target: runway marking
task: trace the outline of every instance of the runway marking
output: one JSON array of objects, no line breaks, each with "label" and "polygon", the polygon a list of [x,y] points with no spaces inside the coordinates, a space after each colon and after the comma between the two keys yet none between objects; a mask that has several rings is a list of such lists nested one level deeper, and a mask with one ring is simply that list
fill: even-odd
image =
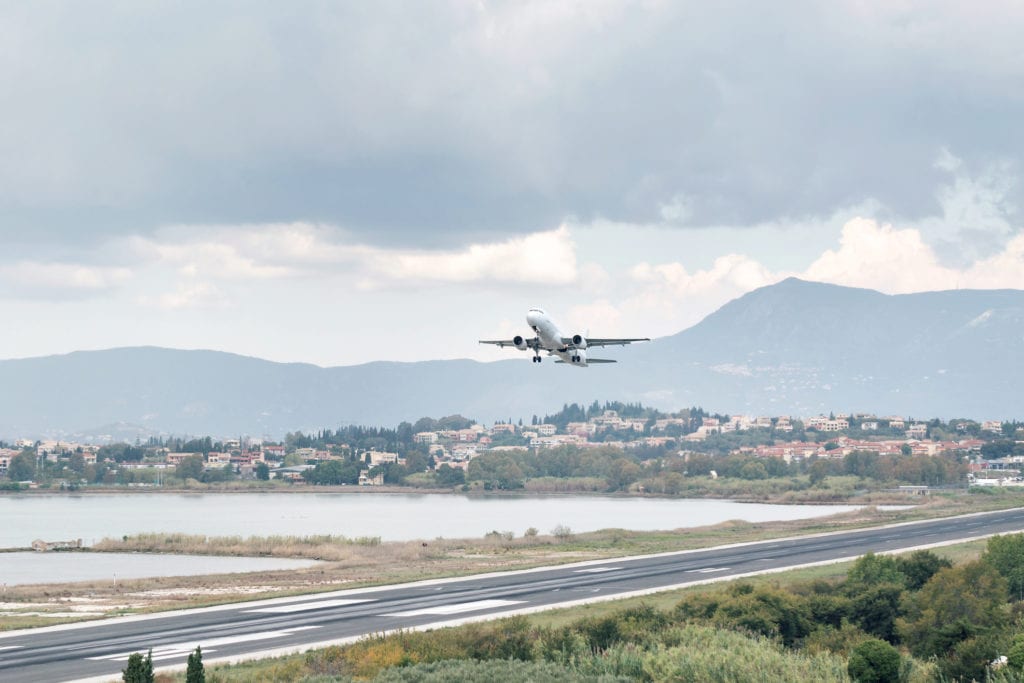
[{"label": "runway marking", "polygon": [[425,615],[448,615],[515,605],[520,604],[525,601],[491,599],[451,605],[444,605],[416,610],[385,614],[382,616],[405,617],[409,617]]},{"label": "runway marking", "polygon": [[731,569],[728,567],[718,567],[716,568],[707,568],[692,570],[688,570],[687,573],[702,573],[702,574],[718,572],[725,571]]},{"label": "runway marking", "polygon": [[[199,638],[194,642],[180,643],[159,646],[152,649],[152,657],[154,661],[162,659],[174,658],[194,652],[196,645],[202,645],[204,653],[216,651],[216,647],[234,644],[285,637],[298,632],[320,628],[319,626],[304,626],[284,630],[272,631],[217,638],[210,640]],[[137,650],[110,655],[106,655],[87,658],[94,661],[127,661],[134,652],[148,652],[149,648],[139,646]]]},{"label": "runway marking", "polygon": [[303,602],[249,610],[244,610],[248,613],[289,613],[343,606],[376,601],[372,599],[334,599],[330,600]]},{"label": "runway marking", "polygon": [[575,570],[574,573],[599,573],[613,571],[622,569],[619,567],[596,567],[587,569]]}]

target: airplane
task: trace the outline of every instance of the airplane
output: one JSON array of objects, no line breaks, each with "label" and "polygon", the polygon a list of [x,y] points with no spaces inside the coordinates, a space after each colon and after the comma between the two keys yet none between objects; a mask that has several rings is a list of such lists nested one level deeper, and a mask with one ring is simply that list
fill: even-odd
[{"label": "airplane", "polygon": [[521,350],[530,350],[534,352],[533,362],[538,363],[542,362],[541,351],[546,351],[549,355],[560,358],[554,362],[586,367],[591,364],[615,363],[615,360],[587,358],[587,348],[629,344],[635,342],[650,341],[650,338],[587,338],[580,334],[565,336],[544,310],[532,307],[527,313],[526,320],[536,335],[530,340],[518,335],[510,340],[479,340],[480,344],[492,344],[500,347],[511,346]]}]

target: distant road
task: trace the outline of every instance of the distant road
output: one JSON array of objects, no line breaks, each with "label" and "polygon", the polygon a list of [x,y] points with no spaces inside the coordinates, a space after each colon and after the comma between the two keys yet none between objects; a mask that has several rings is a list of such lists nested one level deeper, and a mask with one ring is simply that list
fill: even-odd
[{"label": "distant road", "polygon": [[613,559],[538,569],[276,599],[184,611],[127,617],[84,624],[72,624],[0,634],[0,679],[9,682],[65,681],[93,677],[118,677],[130,653],[152,651],[156,666],[183,666],[188,653],[201,644],[205,662],[275,654],[382,631],[455,623],[463,620],[658,591],[697,583],[857,557],[867,552],[893,551],[962,541],[1024,530],[1024,508],[883,527],[640,557]]}]

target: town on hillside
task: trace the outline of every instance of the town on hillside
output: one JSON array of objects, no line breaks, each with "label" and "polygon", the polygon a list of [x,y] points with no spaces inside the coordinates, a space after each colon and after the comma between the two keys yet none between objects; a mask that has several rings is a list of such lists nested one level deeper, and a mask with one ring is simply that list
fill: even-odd
[{"label": "town on hillside", "polygon": [[[225,439],[157,437],[131,444],[19,439],[11,443],[0,442],[0,485],[7,489],[38,488],[76,489],[95,486],[151,487],[234,481],[280,481],[295,485],[396,485],[453,487],[479,480],[485,488],[518,488],[530,477],[606,478],[614,490],[641,490],[644,473],[670,471],[682,476],[736,474],[754,479],[784,473],[807,473],[814,462],[840,461],[864,453],[885,460],[895,479],[920,485],[1020,485],[1024,459],[1024,424],[994,420],[915,420],[893,415],[836,414],[801,417],[710,414],[698,407],[667,414],[637,404],[595,403],[586,408],[572,404],[551,416],[483,425],[460,416],[405,422],[393,429],[354,426],[308,434],[291,432],[281,441],[247,437]],[[589,452],[600,455],[568,469],[546,466],[569,453],[577,455]],[[922,457],[951,465],[944,468],[929,468]],[[911,461],[919,471],[933,474],[907,475]],[[832,474],[850,473],[841,467],[822,470]]]}]

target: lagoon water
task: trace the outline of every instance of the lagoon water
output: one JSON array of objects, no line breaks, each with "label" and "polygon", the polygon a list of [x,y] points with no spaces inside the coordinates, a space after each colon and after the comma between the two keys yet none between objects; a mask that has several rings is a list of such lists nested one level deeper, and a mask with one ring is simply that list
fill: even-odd
[{"label": "lagoon water", "polygon": [[275,493],[191,494],[169,493],[58,495],[0,495],[0,548],[25,548],[36,538],[48,541],[80,539],[88,546],[104,538],[149,532],[176,532],[214,536],[242,536],[334,534],[350,537],[378,537],[386,541],[445,538],[480,537],[492,530],[510,531],[519,537],[530,526],[545,534],[561,524],[579,533],[607,528],[638,530],[663,530],[702,526],[735,519],[756,522],[813,518],[857,509],[855,505],[775,505],[716,500],[634,498],[591,496],[469,496],[445,494],[401,494],[355,491],[351,493]]}]

